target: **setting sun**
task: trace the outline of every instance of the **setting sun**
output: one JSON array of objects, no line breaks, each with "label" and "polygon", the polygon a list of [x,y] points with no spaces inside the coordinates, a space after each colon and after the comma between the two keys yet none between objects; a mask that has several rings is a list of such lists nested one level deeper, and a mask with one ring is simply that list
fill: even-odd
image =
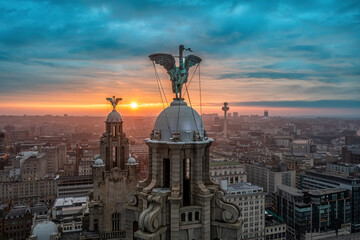
[{"label": "setting sun", "polygon": [[134,102],[132,103],[131,104],[131,108],[136,109],[138,106],[139,105],[135,102]]}]

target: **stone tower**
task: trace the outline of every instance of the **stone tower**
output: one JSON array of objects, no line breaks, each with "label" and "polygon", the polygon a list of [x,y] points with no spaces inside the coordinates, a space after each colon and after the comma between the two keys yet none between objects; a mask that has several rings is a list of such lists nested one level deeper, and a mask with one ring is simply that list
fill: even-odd
[{"label": "stone tower", "polygon": [[106,131],[101,138],[100,151],[100,158],[105,159],[106,169],[108,171],[113,168],[117,167],[118,169],[125,170],[125,164],[127,159],[129,155],[129,145],[128,140],[123,132],[123,122],[121,116],[115,109],[111,112],[110,112],[105,122],[106,126]]},{"label": "stone tower", "polygon": [[[124,206],[127,202],[131,203],[132,199],[128,197],[137,184],[137,164],[134,158],[129,157],[129,140],[123,132],[123,122],[121,116],[115,109],[116,103],[112,112],[109,113],[105,122],[106,128],[105,132],[100,139],[100,156],[94,160],[93,169],[93,191],[90,195],[89,212],[89,231],[98,234],[98,239],[117,239],[126,237],[125,226],[125,217]],[[85,236],[81,239],[87,239]]]},{"label": "stone tower", "polygon": [[226,202],[223,197],[224,193],[217,184],[213,183],[209,177],[209,149],[213,140],[207,137],[202,120],[198,113],[190,107],[181,99],[174,99],[170,106],[159,115],[150,138],[145,140],[149,148],[149,177],[138,185],[138,193],[134,196],[135,200],[133,205],[128,205],[126,212],[127,239],[156,239],[160,240],[171,239],[207,240],[212,239],[241,239],[241,224],[239,220],[240,212],[236,205]]}]

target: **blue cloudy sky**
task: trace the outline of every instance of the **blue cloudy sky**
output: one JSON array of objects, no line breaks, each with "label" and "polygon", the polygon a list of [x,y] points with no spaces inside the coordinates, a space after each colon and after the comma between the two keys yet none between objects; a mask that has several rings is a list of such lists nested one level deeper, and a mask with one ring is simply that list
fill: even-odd
[{"label": "blue cloudy sky", "polygon": [[[5,113],[24,97],[29,104],[61,103],[68,107],[75,102],[79,104],[102,104],[104,97],[115,92],[128,99],[146,103],[160,102],[151,62],[146,58],[150,53],[161,52],[176,53],[179,43],[191,48],[204,60],[201,66],[202,89],[204,106],[214,106],[226,100],[234,106],[252,106],[306,108],[346,108],[351,113],[360,114],[360,1],[297,1],[165,1],[161,0],[145,1],[69,1],[14,1],[6,0],[0,2],[0,110]],[[194,104],[197,100],[197,87],[193,84]],[[167,79],[166,73],[160,70],[162,79]],[[170,83],[164,80],[164,84],[170,89]]]}]

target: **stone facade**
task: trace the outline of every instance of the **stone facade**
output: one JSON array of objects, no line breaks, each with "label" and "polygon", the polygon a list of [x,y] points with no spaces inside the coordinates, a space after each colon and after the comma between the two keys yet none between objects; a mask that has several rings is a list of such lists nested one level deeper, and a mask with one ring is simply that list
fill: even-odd
[{"label": "stone facade", "polygon": [[137,164],[133,158],[128,160],[129,152],[129,143],[128,139],[123,132],[121,115],[114,110],[108,115],[106,122],[106,130],[100,140],[100,159],[95,160],[92,168],[93,182],[93,191],[90,195],[89,212],[89,231],[98,233],[98,239],[117,239],[125,237],[125,223],[126,215],[124,211],[124,206],[128,200],[127,196],[137,184]]},{"label": "stone facade", "polygon": [[205,240],[212,239],[241,239],[242,234],[239,208],[235,205],[227,202],[224,198],[224,192],[220,189],[219,185],[212,182],[209,175],[209,149],[213,141],[206,136],[201,118],[196,111],[189,107],[181,100],[176,100],[160,114],[155,124],[154,130],[150,138],[145,140],[149,148],[149,177],[144,181],[139,183],[137,192],[132,196],[133,201],[126,206],[126,239],[155,239],[159,240],[172,239],[201,239]]}]

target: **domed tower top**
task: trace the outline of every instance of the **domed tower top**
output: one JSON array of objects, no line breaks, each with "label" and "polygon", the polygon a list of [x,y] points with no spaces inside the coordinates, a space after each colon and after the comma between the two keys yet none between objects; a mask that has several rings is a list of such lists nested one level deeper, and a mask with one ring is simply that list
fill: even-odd
[{"label": "domed tower top", "polygon": [[199,114],[192,108],[188,106],[186,102],[181,99],[174,99],[170,106],[162,111],[155,122],[154,131],[151,137],[152,140],[165,141],[172,141],[189,142],[205,140],[206,134],[204,129],[203,122]]},{"label": "domed tower top", "polygon": [[111,123],[118,122],[122,122],[122,119],[120,114],[114,109],[113,111],[108,114],[106,121],[108,123],[113,122]]}]

